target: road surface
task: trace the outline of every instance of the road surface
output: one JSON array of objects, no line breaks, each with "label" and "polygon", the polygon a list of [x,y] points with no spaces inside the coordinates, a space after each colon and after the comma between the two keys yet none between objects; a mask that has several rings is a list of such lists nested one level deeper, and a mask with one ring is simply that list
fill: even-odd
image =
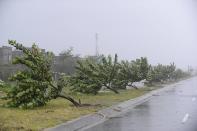
[{"label": "road surface", "polygon": [[154,96],[148,101],[137,106],[127,113],[118,117],[112,118],[108,120],[101,124],[95,126],[89,129],[84,130],[87,131],[197,131],[197,77],[194,78],[180,82],[181,83],[177,85],[177,87],[165,92],[163,92],[159,94]]}]

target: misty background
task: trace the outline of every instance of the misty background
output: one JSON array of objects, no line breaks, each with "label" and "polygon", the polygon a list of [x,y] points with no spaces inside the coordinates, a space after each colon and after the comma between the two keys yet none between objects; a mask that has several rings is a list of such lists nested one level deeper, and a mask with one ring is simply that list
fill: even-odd
[{"label": "misty background", "polygon": [[175,62],[177,66],[186,69],[188,65],[195,67],[197,67],[197,62],[196,58],[197,54],[197,0],[0,0],[0,46],[7,45],[8,39],[13,39],[23,43],[28,46],[35,42],[40,47],[52,51],[56,54],[71,47],[74,47],[74,53],[82,56],[89,55],[95,55],[95,33],[98,33],[98,38],[99,54],[111,54],[118,53],[120,59],[125,59],[132,60],[138,57],[147,56],[151,64],[158,64],[156,63],[168,64],[171,62]]}]

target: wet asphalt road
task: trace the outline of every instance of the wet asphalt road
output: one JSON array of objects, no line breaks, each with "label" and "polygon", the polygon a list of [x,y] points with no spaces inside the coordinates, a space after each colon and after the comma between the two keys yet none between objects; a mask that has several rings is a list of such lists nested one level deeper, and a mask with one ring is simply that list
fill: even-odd
[{"label": "wet asphalt road", "polygon": [[113,118],[107,121],[92,128],[85,130],[88,131],[197,131],[197,77],[184,81],[183,81],[178,84],[177,83],[177,87],[171,90],[164,92],[163,92],[158,95],[154,96],[148,101],[142,104],[137,106],[134,108],[129,112],[119,117]]}]

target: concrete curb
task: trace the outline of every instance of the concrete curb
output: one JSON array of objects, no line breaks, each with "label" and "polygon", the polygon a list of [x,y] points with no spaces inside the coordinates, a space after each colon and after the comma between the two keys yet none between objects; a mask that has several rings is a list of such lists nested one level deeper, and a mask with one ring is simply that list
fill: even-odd
[{"label": "concrete curb", "polygon": [[177,83],[164,86],[164,88],[154,90],[144,95],[118,104],[101,110],[96,113],[84,116],[81,117],[73,120],[56,126],[51,128],[46,129],[43,131],[82,131],[104,122],[105,121],[114,117],[116,117],[120,115],[129,111],[136,106],[147,101],[151,98],[158,95],[163,92],[170,90],[176,87],[182,82],[186,81],[184,80]]}]

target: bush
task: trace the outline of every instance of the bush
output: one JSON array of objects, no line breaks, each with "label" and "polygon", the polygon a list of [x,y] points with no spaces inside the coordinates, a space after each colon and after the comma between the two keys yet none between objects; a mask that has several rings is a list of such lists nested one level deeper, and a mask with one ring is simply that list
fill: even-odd
[{"label": "bush", "polygon": [[7,93],[11,90],[12,86],[10,83],[5,83],[4,81],[0,80],[0,91],[5,92],[3,93]]},{"label": "bush", "polygon": [[4,81],[0,80],[0,88],[4,88],[5,86],[5,85]]}]

